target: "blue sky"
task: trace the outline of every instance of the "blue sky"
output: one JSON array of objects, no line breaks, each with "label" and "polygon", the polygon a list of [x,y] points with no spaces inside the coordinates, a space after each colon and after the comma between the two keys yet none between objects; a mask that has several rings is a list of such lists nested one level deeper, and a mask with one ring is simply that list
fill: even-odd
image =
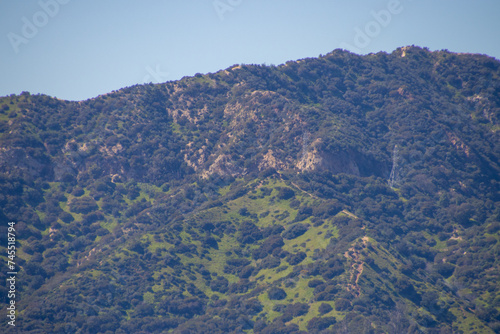
[{"label": "blue sky", "polygon": [[82,100],[135,84],[175,80],[198,73],[214,72],[236,64],[280,64],[286,61],[325,54],[337,48],[344,48],[360,54],[382,51],[390,52],[400,46],[415,45],[428,47],[432,50],[446,49],[456,52],[482,53],[500,59],[500,0],[469,1],[465,0],[200,0],[114,0],[2,0],[0,4],[0,96],[26,91],[45,94],[68,100]]}]

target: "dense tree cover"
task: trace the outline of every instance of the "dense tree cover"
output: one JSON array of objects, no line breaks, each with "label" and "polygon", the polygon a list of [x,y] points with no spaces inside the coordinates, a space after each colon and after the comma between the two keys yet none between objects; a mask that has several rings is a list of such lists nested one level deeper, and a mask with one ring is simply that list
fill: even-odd
[{"label": "dense tree cover", "polygon": [[[82,333],[222,333],[248,331],[256,333],[344,332],[361,333],[437,333],[500,333],[499,270],[500,192],[499,161],[500,62],[487,56],[434,52],[412,46],[404,50],[360,56],[338,50],[317,58],[291,61],[279,66],[241,65],[207,75],[198,75],[163,84],[134,86],[86,101],[72,102],[27,93],[0,98],[0,221],[16,221],[19,273],[18,290],[19,329],[23,332]],[[0,302],[6,307],[7,285],[0,287]],[[6,223],[2,223],[0,237],[5,255]],[[387,183],[393,170],[393,188]]]}]

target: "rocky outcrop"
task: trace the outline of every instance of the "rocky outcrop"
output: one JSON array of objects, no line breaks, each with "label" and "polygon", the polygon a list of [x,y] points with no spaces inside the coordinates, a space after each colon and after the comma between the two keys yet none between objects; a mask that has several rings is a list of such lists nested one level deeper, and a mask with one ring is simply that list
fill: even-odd
[{"label": "rocky outcrop", "polygon": [[342,173],[360,176],[369,176],[373,175],[378,176],[385,177],[388,171],[388,166],[383,162],[377,160],[373,157],[367,154],[361,153],[353,149],[341,150],[335,151],[323,150],[322,139],[318,139],[312,143],[309,151],[304,153],[301,159],[298,160],[295,167],[301,171],[326,170],[335,174]]}]

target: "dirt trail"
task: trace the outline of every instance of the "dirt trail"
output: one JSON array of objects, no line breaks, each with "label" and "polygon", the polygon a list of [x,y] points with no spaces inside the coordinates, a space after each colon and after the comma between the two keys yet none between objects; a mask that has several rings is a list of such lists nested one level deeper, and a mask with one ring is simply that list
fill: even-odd
[{"label": "dirt trail", "polygon": [[358,219],[358,217],[352,213],[348,211],[345,209],[341,211],[343,213],[347,215],[352,218],[357,219]]},{"label": "dirt trail", "polygon": [[291,182],[291,184],[301,191],[309,195],[310,197],[315,198],[317,199],[318,197],[306,191],[301,188],[296,184],[293,182]]},{"label": "dirt trail", "polygon": [[[344,254],[345,257],[352,262],[349,282],[347,286],[348,291],[354,291],[358,298],[361,294],[361,290],[358,284],[360,278],[363,272],[363,267],[365,262],[363,260],[361,255],[361,251],[367,247],[367,242],[370,240],[366,236],[362,238],[362,243],[357,242],[350,248]],[[361,249],[357,249],[360,245]]]}]

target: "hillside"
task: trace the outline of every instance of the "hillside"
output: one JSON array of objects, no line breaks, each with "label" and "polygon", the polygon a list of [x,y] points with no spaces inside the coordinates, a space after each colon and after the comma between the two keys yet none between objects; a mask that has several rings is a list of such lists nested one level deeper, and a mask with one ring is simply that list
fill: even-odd
[{"label": "hillside", "polygon": [[[487,56],[405,47],[392,52],[360,56],[339,49],[320,57],[291,61],[279,66],[237,65],[215,73],[201,74],[168,83],[133,86],[78,103],[27,93],[0,98],[0,199],[2,282],[7,278],[7,222],[16,222],[17,258],[16,328],[7,328],[18,333],[296,333],[500,333],[500,184],[500,61]],[[2,311],[9,305],[6,283],[0,287]],[[9,327],[4,316],[1,327]]]}]

